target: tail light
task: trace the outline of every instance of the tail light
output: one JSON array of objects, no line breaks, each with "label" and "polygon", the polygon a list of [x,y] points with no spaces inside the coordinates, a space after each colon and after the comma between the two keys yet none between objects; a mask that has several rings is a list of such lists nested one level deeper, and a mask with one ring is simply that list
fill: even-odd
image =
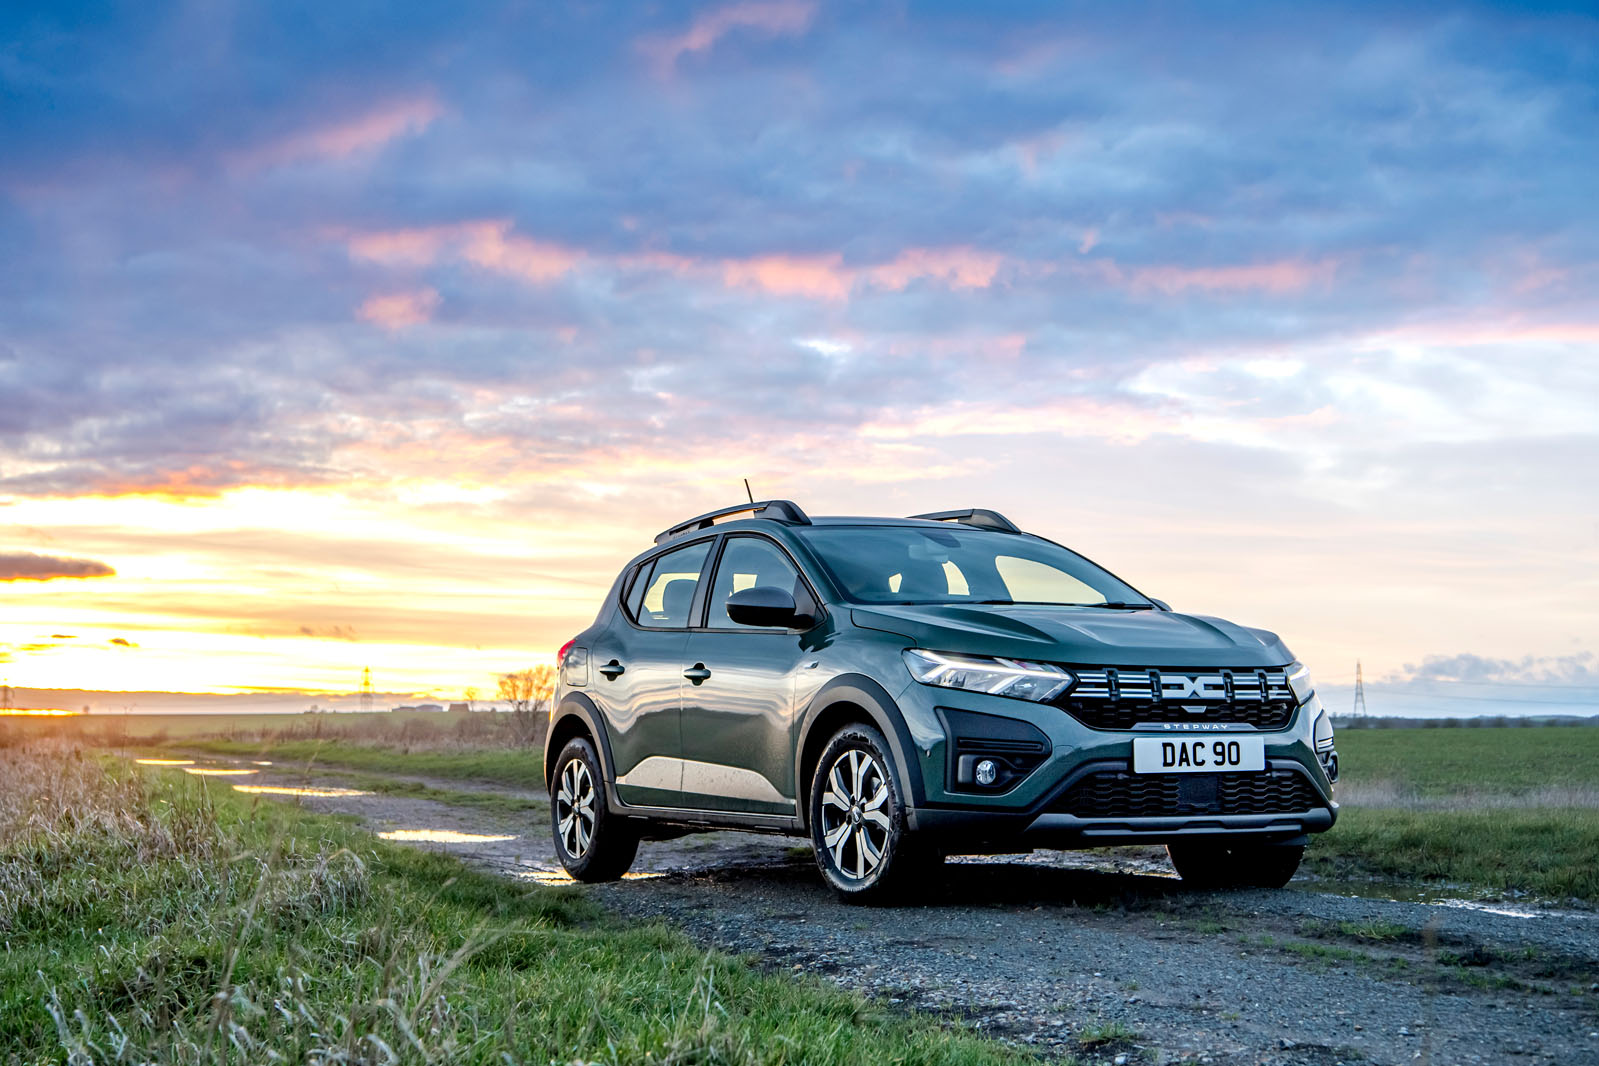
[{"label": "tail light", "polygon": [[576,642],[576,638],[573,638],[560,647],[556,655],[557,665],[561,665],[564,661],[568,652]]}]

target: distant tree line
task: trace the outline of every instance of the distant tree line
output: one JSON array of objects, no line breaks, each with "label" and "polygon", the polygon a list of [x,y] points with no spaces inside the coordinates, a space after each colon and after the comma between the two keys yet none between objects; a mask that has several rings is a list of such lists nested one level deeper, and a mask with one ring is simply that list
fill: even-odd
[{"label": "distant tree line", "polygon": [[1424,718],[1394,716],[1332,717],[1335,730],[1374,729],[1432,729],[1439,728],[1570,727],[1599,726],[1599,715],[1585,717],[1569,715],[1535,716],[1516,716],[1497,715],[1491,716]]}]

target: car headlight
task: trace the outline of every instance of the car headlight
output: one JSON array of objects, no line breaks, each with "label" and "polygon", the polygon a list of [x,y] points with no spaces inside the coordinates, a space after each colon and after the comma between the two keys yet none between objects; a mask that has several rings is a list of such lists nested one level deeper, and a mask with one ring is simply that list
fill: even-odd
[{"label": "car headlight", "polygon": [[902,655],[912,674],[920,683],[1046,703],[1068,689],[1076,679],[1069,671],[1052,664],[935,652],[919,649],[906,649]]},{"label": "car headlight", "polygon": [[1301,662],[1296,662],[1287,667],[1286,680],[1295,698],[1297,704],[1302,704],[1313,695],[1314,691],[1308,669]]}]

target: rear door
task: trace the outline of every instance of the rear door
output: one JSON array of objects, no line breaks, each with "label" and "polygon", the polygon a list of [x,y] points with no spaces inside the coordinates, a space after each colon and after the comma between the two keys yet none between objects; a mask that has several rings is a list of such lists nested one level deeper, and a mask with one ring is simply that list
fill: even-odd
[{"label": "rear door", "polygon": [[695,676],[681,690],[684,765],[683,803],[700,809],[795,814],[794,747],[796,674],[808,659],[804,634],[789,629],[739,626],[728,617],[725,604],[731,594],[749,587],[774,585],[795,592],[802,605],[813,600],[793,560],[773,540],[754,534],[727,535],[708,594],[705,627],[689,634],[684,672]]},{"label": "rear door", "polygon": [[675,807],[682,806],[681,690],[684,685],[683,660],[691,616],[698,606],[702,574],[708,564],[712,539],[708,538],[657,556],[641,565],[623,599],[623,608],[605,637],[592,648],[590,693],[602,706],[610,732],[617,793],[625,804]]}]

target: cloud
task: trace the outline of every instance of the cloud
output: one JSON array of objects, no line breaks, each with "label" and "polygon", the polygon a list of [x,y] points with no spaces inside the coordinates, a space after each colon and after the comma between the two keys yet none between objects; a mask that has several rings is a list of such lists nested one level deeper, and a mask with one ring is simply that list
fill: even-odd
[{"label": "cloud", "polygon": [[235,154],[233,160],[235,166],[246,171],[304,162],[338,161],[383,147],[391,142],[426,130],[443,112],[442,106],[431,95],[386,102],[354,116],[317,125]]},{"label": "cloud", "polygon": [[440,299],[438,292],[430,287],[418,290],[374,296],[363,302],[357,312],[358,318],[391,330],[400,329],[428,322],[439,305]]},{"label": "cloud", "polygon": [[1158,266],[1138,268],[1127,272],[1127,281],[1134,290],[1174,294],[1193,289],[1213,293],[1259,291],[1281,294],[1300,291],[1314,284],[1329,284],[1333,279],[1338,264],[1330,260],[1315,262],[1286,260],[1277,262],[1236,266]]},{"label": "cloud", "polygon": [[116,637],[110,639],[109,644],[117,646],[132,649],[137,649],[139,645],[125,638]]},{"label": "cloud", "polygon": [[712,9],[699,14],[688,29],[678,34],[653,35],[640,40],[637,47],[650,58],[660,73],[669,75],[683,55],[710,51],[722,38],[735,31],[748,30],[767,37],[799,35],[808,28],[815,13],[815,4],[809,0],[749,0]]},{"label": "cloud", "polygon": [[114,576],[116,572],[110,565],[93,560],[66,558],[22,552],[0,553],[0,581],[45,581],[64,578],[89,578]]},{"label": "cloud", "polygon": [[569,273],[581,258],[581,253],[552,242],[540,241],[513,233],[510,220],[482,220],[435,227],[354,234],[345,238],[350,257],[387,266],[416,268],[431,266],[445,259],[470,263],[483,269],[534,284],[545,284]]},{"label": "cloud", "polygon": [[1407,663],[1386,680],[1398,683],[1415,682],[1443,682],[1528,684],[1538,686],[1563,686],[1599,688],[1599,658],[1592,651],[1563,655],[1529,655],[1513,659],[1484,656],[1472,653],[1458,653],[1450,655],[1430,655],[1417,663]]}]

